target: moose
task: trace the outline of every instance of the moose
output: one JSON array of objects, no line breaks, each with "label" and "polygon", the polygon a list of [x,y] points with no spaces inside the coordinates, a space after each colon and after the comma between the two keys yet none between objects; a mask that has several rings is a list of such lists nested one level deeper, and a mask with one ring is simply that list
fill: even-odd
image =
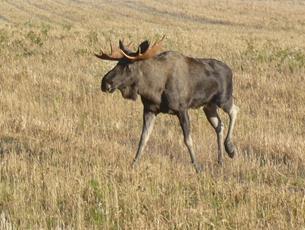
[{"label": "moose", "polygon": [[[162,39],[156,41],[152,46],[148,40],[143,41],[138,47],[137,51],[131,51],[131,43],[126,46],[120,39],[118,47],[114,47],[110,42],[111,50],[110,54],[106,54],[103,50],[94,56],[102,60],[117,61],[117,65],[102,78],[101,87],[101,91],[111,93],[118,89],[121,93],[122,97],[126,99],[136,100],[139,94],[143,105],[143,123],[142,132],[136,155],[132,164],[133,167],[137,164],[142,154],[153,128],[156,116],[161,113],[176,115],[178,119],[183,132],[184,142],[187,148],[192,162],[197,172],[202,172],[202,166],[197,162],[190,132],[190,120],[188,112],[189,109],[202,108],[209,122],[214,129],[217,135],[218,157],[218,164],[223,165],[223,158],[224,146],[227,153],[230,158],[234,157],[236,149],[232,141],[233,130],[239,108],[233,103],[233,95],[232,70],[224,63],[215,59],[193,58],[174,51],[159,52],[162,46],[163,36]],[[229,126],[226,137],[224,142],[224,126],[217,112],[220,107],[229,117]]]}]

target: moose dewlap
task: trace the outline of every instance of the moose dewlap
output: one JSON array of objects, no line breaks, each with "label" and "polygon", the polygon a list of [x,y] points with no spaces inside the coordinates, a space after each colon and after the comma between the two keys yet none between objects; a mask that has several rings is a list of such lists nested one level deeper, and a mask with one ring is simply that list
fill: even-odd
[{"label": "moose dewlap", "polygon": [[[168,51],[158,54],[164,37],[156,42],[151,47],[148,41],[144,41],[138,46],[138,50],[134,52],[130,50],[130,45],[126,46],[120,40],[119,47],[115,49],[111,44],[111,54],[102,53],[95,56],[103,60],[118,61],[117,65],[102,78],[101,88],[103,92],[114,92],[117,88],[125,99],[129,99],[136,100],[139,95],[143,104],[143,128],[137,152],[132,164],[134,167],[139,160],[153,128],[154,123],[156,116],[160,113],[167,113],[175,115],[178,117],[184,136],[184,142],[188,150],[193,164],[198,173],[202,170],[201,165],[197,162],[193,148],[192,139],[190,133],[190,122],[188,113],[188,109],[193,108],[202,108],[209,122],[215,130],[217,136],[218,154],[218,161],[221,165],[223,161],[223,146],[230,157],[233,158],[236,150],[232,140],[234,126],[239,108],[234,104],[233,99],[232,70],[223,62],[213,59],[194,58],[185,56],[180,53],[172,51]],[[225,140],[223,134],[224,126],[217,112],[218,107],[229,115],[229,128]]]}]

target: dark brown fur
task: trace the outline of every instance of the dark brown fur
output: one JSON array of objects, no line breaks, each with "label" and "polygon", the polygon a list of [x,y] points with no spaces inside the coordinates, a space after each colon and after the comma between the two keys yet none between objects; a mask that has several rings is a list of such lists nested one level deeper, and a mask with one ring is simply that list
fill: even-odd
[{"label": "dark brown fur", "polygon": [[[232,70],[224,63],[214,59],[204,59],[187,57],[177,52],[168,51],[160,54],[151,59],[133,62],[126,59],[120,60],[116,66],[104,76],[101,86],[102,91],[112,92],[116,89],[120,90],[124,98],[129,99],[136,100],[138,95],[140,96],[144,107],[144,120],[142,136],[141,140],[135,162],[138,160],[148,138],[144,133],[145,125],[150,129],[150,124],[146,124],[146,114],[151,114],[155,116],[160,113],[168,113],[177,115],[180,121],[184,134],[185,141],[190,138],[189,121],[187,110],[191,108],[197,108],[206,106],[208,108],[217,107],[221,108],[229,114],[233,106],[232,90]],[[226,149],[230,156],[233,156],[235,148],[228,136],[225,143]],[[191,155],[194,164],[199,172],[199,167]],[[219,118],[218,127],[214,127],[216,131],[222,124]],[[192,156],[191,144],[186,143]],[[207,116],[211,113],[206,109]],[[223,160],[219,158],[220,164]],[[144,137],[145,141],[141,141]],[[140,145],[144,145],[142,149]]]}]

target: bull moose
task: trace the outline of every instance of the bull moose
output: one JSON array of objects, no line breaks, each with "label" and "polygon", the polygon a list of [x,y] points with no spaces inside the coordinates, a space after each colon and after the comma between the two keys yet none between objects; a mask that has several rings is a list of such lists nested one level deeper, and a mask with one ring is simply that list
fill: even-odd
[{"label": "bull moose", "polygon": [[[190,133],[190,121],[187,109],[204,107],[202,108],[209,122],[215,130],[217,136],[218,154],[218,163],[222,165],[223,161],[223,142],[226,151],[231,158],[235,156],[236,149],[232,141],[232,136],[235,122],[239,108],[234,104],[232,94],[233,90],[232,75],[232,70],[223,62],[213,59],[195,58],[186,56],[178,52],[170,51],[159,53],[164,37],[151,46],[147,40],[140,44],[136,52],[132,51],[129,44],[126,47],[120,39],[118,48],[111,45],[111,54],[106,54],[102,49],[100,54],[95,54],[95,56],[103,60],[117,61],[117,65],[102,78],[101,87],[101,91],[111,93],[118,89],[124,98],[129,99],[136,100],[139,94],[143,105],[143,125],[142,132],[136,155],[131,166],[135,166],[142,154],[153,128],[154,123],[156,116],[160,113],[166,113],[175,115],[178,117],[184,136],[184,142],[190,155],[191,161],[198,173],[202,170],[201,165],[197,162],[193,147],[192,140]],[[218,108],[220,108],[229,115],[229,127],[224,143],[223,140],[223,134],[224,126],[217,112]]]}]

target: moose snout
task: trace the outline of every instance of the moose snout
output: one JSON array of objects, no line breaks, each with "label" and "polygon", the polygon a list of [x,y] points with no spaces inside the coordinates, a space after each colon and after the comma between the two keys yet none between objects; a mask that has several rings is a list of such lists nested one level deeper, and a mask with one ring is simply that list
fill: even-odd
[{"label": "moose snout", "polygon": [[101,85],[101,90],[104,92],[109,91],[110,88],[111,90],[111,85],[109,83],[105,83]]},{"label": "moose snout", "polygon": [[107,81],[103,80],[101,86],[101,90],[104,92],[113,92],[115,89],[113,86],[112,82]]}]

